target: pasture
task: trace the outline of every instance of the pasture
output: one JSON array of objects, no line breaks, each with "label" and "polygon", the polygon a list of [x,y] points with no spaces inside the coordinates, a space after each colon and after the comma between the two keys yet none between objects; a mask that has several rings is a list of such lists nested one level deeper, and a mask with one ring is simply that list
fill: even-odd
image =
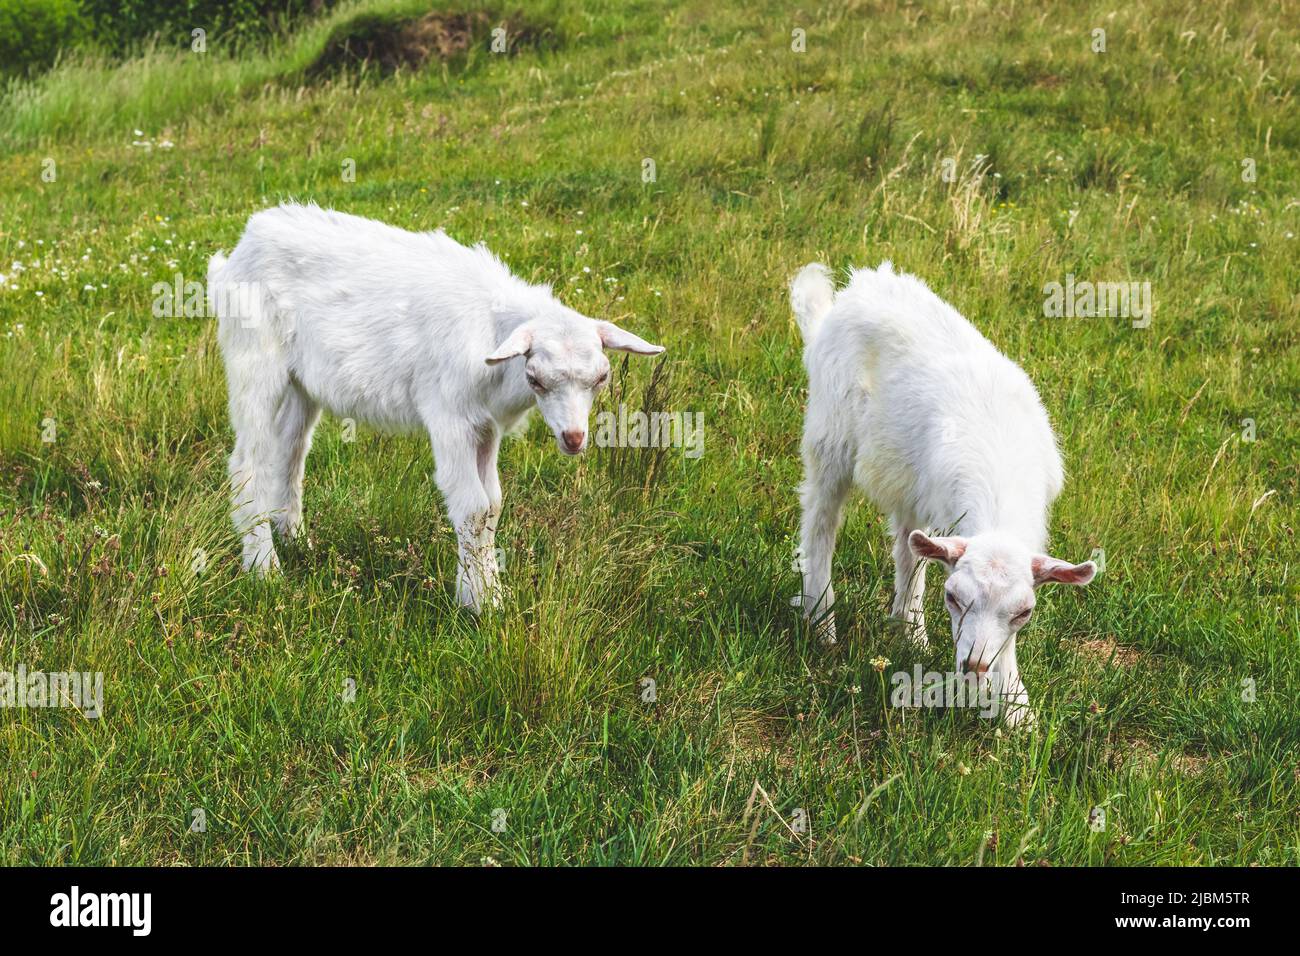
[{"label": "pasture", "polygon": [[[39,77],[11,82],[0,104],[0,670],[102,672],[104,709],[0,708],[0,864],[1300,865],[1300,622],[1295,561],[1300,231],[1300,16],[1285,4],[903,2],[461,4],[416,56],[409,36],[385,64],[341,56],[339,40],[427,11],[430,4],[379,0],[341,9],[261,47],[157,45],[116,60],[72,57]],[[290,198],[489,245],[523,278],[552,284],[562,301],[668,347],[657,359],[622,359],[595,412],[667,411],[701,421],[700,447],[596,447],[567,459],[539,420],[501,448],[503,607],[476,620],[454,602],[455,542],[436,489],[427,435],[387,435],[325,417],[306,467],[307,548],[281,547],[284,575],[264,582],[243,574],[228,514],[226,381],[200,288],[211,253],[232,248],[251,212]],[[1046,590],[1017,646],[1040,724],[1013,734],[967,710],[892,707],[892,673],[952,669],[952,645],[939,587],[929,588],[930,651],[918,654],[888,617],[892,570],[886,522],[867,502],[853,503],[835,558],[839,645],[823,649],[793,610],[804,373],[786,286],[796,269],[818,258],[839,271],[889,260],[924,279],[1035,380],[1060,439],[1068,480],[1052,517],[1052,552],[1079,562],[1104,553],[1104,570],[1090,587]],[[1127,315],[1045,315],[1050,285],[1135,282],[1150,295],[1149,323]]]}]

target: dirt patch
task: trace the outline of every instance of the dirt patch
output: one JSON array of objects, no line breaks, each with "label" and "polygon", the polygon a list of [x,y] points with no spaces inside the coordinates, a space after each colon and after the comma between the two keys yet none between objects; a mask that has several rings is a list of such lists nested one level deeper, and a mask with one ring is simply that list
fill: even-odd
[{"label": "dirt patch", "polygon": [[794,767],[794,754],[793,739],[789,734],[785,721],[778,721],[760,714],[751,714],[736,720],[732,727],[730,741],[733,751],[751,760],[760,760],[771,756],[780,770],[788,771]]},{"label": "dirt patch", "polygon": [[1078,646],[1079,654],[1091,662],[1106,666],[1112,666],[1126,669],[1136,666],[1142,657],[1134,648],[1118,645],[1114,637],[1108,637],[1085,641]]},{"label": "dirt patch", "polygon": [[[503,53],[512,54],[521,49],[549,45],[554,32],[526,22],[520,16],[502,17],[483,11],[463,12],[433,12],[414,18],[395,18],[371,14],[359,16],[339,26],[327,41],[319,56],[305,71],[309,79],[320,78],[346,69],[359,70],[365,66],[387,74],[402,70],[417,69],[434,60],[446,62],[461,58],[473,47],[481,47],[486,54],[496,42],[504,45]],[[493,34],[499,28],[503,33]]]},{"label": "dirt patch", "polygon": [[1153,771],[1162,761],[1181,776],[1194,777],[1202,773],[1211,761],[1207,755],[1182,752],[1161,754],[1153,743],[1145,739],[1137,737],[1116,742],[1112,751],[1113,765],[1120,766],[1130,764],[1145,772]]}]

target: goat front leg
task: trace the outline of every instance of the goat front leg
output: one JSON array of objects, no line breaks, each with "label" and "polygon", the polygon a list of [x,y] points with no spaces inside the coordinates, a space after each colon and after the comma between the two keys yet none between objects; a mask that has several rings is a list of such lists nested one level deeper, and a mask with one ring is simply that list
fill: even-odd
[{"label": "goat front leg", "polygon": [[502,510],[503,498],[497,465],[497,460],[501,438],[500,430],[493,425],[486,434],[480,436],[477,447],[477,462],[479,477],[488,498],[488,515],[484,535],[480,543],[480,549],[484,559],[484,585],[494,606],[501,606],[500,563],[495,538]]},{"label": "goat front leg", "polygon": [[891,615],[902,621],[908,638],[919,651],[929,648],[925,628],[923,600],[925,586],[926,564],[913,553],[908,543],[908,537],[912,530],[908,523],[896,519],[890,519],[894,536],[893,555],[895,566],[894,599]]},{"label": "goat front leg", "polygon": [[459,603],[477,613],[481,610],[490,582],[495,580],[495,557],[489,528],[493,526],[491,502],[478,473],[478,436],[468,426],[440,423],[429,427],[435,460],[437,484],[444,497],[449,518],[456,532],[458,546],[457,595]]},{"label": "goat front leg", "polygon": [[1008,728],[1027,730],[1033,728],[1036,718],[1029,702],[1028,694],[1019,672],[1013,637],[995,658],[988,672],[992,679],[993,689],[999,696],[999,709]]},{"label": "goat front leg", "polygon": [[851,483],[850,475],[818,466],[806,458],[806,476],[802,489],[802,514],[800,540],[800,561],[803,589],[801,604],[805,618],[813,623],[818,636],[826,645],[837,642],[833,608],[834,594],[831,579],[832,560],[844,505]]}]

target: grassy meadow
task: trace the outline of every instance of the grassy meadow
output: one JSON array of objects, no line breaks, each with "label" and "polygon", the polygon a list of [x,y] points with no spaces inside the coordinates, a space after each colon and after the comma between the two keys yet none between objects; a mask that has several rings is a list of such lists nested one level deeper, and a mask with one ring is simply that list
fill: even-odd
[{"label": "grassy meadow", "polygon": [[[1300,629],[1296,563],[1300,293],[1300,10],[1282,3],[901,2],[461,4],[469,47],[391,71],[331,55],[351,30],[380,30],[431,5],[390,0],[343,8],[263,46],[153,44],[111,59],[71,55],[45,75],[9,83],[0,105],[0,670],[103,672],[105,711],[95,720],[74,709],[0,709],[0,864],[1300,865]],[[327,415],[307,465],[305,512],[312,548],[281,547],[285,574],[266,583],[241,574],[227,513],[225,381],[211,318],[155,315],[156,283],[203,282],[210,254],[234,246],[250,213],[290,198],[489,245],[526,279],[551,282],[565,302],[667,346],[661,359],[620,361],[600,405],[704,413],[704,450],[612,448],[564,459],[540,419],[502,447],[504,606],[478,620],[454,606],[455,543],[436,489],[428,438],[345,430]],[[968,711],[890,707],[890,672],[953,667],[940,587],[927,593],[930,652],[918,655],[887,617],[893,571],[885,519],[865,500],[852,505],[836,556],[840,644],[821,648],[793,611],[804,375],[785,285],[798,266],[818,258],[839,271],[888,259],[926,280],[1035,380],[1059,434],[1069,478],[1052,517],[1052,552],[1079,562],[1104,551],[1105,570],[1089,588],[1044,589],[1018,655],[1040,721],[1034,733],[1010,733]],[[1044,285],[1069,278],[1148,283],[1154,308],[1148,328],[1120,316],[1044,318]],[[511,49],[489,50],[499,23]]]}]

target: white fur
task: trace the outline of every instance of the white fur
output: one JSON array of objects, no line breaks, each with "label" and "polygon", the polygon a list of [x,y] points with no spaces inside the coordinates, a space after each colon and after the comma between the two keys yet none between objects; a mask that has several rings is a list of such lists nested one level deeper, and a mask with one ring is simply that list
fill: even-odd
[{"label": "white fur", "polygon": [[495,531],[503,499],[496,466],[500,438],[537,405],[564,453],[584,451],[590,406],[610,370],[602,346],[651,355],[663,350],[609,323],[592,320],[562,305],[545,286],[533,286],[517,278],[482,245],[467,249],[442,232],[412,233],[379,222],[309,206],[288,204],[254,214],[228,261],[218,252],[209,263],[209,293],[219,315],[219,340],[228,376],[229,410],[237,441],[230,462],[234,524],[243,538],[243,567],[265,573],[278,567],[270,525],[289,535],[301,534],[303,469],[320,409],[390,430],[426,430],[432,442],[438,483],[459,540],[458,597],[476,611],[486,596],[496,597]]},{"label": "white fur", "polygon": [[[1015,633],[1029,618],[1015,616],[1034,605],[1034,587],[1048,580],[1087,584],[1096,568],[1091,563],[1075,566],[1044,556],[1049,508],[1063,487],[1063,470],[1053,430],[1032,381],[959,314],[914,276],[895,273],[889,261],[874,269],[856,270],[837,295],[824,265],[807,265],[791,282],[791,300],[804,337],[809,393],[802,450],[805,468],[801,538],[804,612],[828,641],[834,640],[831,562],[846,496],[855,483],[890,517],[896,575],[893,614],[904,620],[914,640],[924,643],[924,558],[941,561],[950,574],[946,590],[959,669],[997,674],[1012,724],[1032,718],[1015,657]],[[928,537],[935,528],[954,528],[949,537]]]}]

